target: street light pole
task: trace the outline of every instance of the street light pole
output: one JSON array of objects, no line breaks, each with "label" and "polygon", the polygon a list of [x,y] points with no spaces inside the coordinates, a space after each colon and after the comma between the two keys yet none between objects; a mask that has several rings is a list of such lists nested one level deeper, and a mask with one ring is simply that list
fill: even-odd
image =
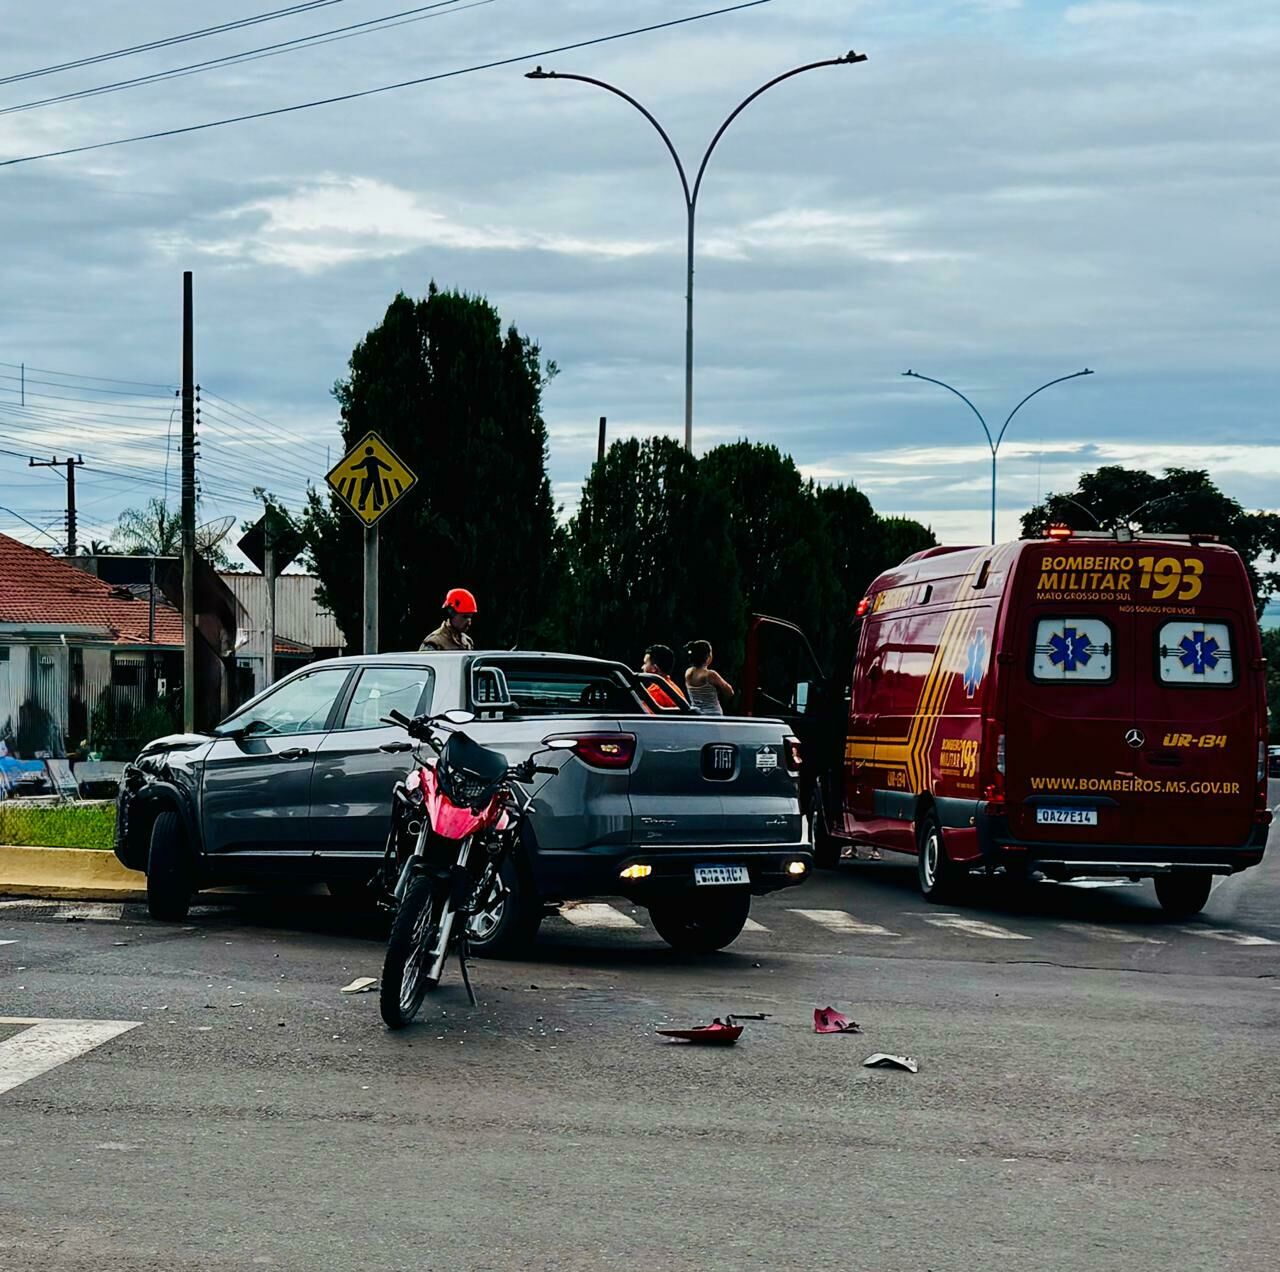
[{"label": "street light pole", "polygon": [[1095,374],[1092,370],[1085,368],[1080,371],[1054,379],[1040,386],[1027,395],[1010,411],[998,433],[994,438],[982,414],[970,399],[951,385],[939,380],[908,370],[902,373],[906,377],[916,378],[942,387],[961,399],[975,415],[981,425],[991,453],[991,543],[996,543],[997,471],[998,451],[1010,423],[1019,410],[1033,397],[1052,386],[1075,378]]},{"label": "street light pole", "polygon": [[704,153],[691,186],[681,157],[670,137],[654,115],[634,97],[612,84],[589,76],[543,70],[540,66],[525,75],[528,80],[571,80],[596,86],[620,98],[639,111],[658,133],[674,162],[680,179],[686,210],[686,319],[685,342],[685,449],[692,452],[693,402],[693,301],[697,200],[708,163],[721,138],[733,122],[752,102],[777,84],[808,71],[827,66],[856,64],[867,60],[866,55],[851,51],[843,56],[802,65],[771,79],[742,100],[724,120],[712,138]]}]

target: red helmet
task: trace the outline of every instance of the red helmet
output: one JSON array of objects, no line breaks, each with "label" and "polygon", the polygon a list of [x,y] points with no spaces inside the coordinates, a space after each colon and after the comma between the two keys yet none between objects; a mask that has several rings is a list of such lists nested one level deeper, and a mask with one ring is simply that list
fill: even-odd
[{"label": "red helmet", "polygon": [[447,594],[443,604],[443,608],[452,610],[460,614],[469,615],[474,615],[478,613],[478,607],[474,596],[470,591],[460,588],[453,588]]}]

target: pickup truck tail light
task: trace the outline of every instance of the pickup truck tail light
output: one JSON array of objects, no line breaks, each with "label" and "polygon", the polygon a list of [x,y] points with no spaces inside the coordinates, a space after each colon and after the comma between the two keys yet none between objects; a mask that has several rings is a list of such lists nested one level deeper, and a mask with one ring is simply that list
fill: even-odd
[{"label": "pickup truck tail light", "polygon": [[793,775],[798,775],[802,764],[802,748],[800,739],[792,735],[788,735],[784,740],[784,749],[787,771]]},{"label": "pickup truck tail light", "polygon": [[629,768],[635,757],[637,740],[635,734],[625,733],[581,735],[577,738],[573,753],[589,767],[608,770],[621,770]]}]

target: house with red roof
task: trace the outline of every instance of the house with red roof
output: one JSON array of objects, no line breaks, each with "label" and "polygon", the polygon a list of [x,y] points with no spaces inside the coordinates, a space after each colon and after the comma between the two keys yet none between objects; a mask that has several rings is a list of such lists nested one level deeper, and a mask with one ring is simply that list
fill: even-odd
[{"label": "house with red roof", "polygon": [[92,749],[103,741],[92,737],[95,715],[99,721],[135,715],[181,688],[183,633],[182,615],[158,589],[115,585],[46,552],[0,534],[0,736],[10,751],[27,758],[62,757],[88,740]]}]

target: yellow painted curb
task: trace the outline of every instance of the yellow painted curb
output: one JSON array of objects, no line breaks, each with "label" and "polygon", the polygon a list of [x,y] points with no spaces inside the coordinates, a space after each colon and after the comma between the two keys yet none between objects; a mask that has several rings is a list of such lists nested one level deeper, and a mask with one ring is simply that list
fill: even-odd
[{"label": "yellow painted curb", "polygon": [[125,868],[110,850],[100,850],[0,845],[0,895],[38,897],[62,897],[89,900],[124,900],[145,898],[145,874]]}]

